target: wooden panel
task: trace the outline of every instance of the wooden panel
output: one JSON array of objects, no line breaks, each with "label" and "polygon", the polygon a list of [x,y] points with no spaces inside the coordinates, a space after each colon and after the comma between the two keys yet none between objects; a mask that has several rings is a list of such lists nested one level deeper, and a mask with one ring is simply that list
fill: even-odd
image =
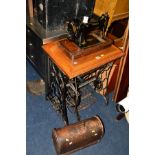
[{"label": "wooden panel", "polygon": [[[110,75],[108,86],[108,93],[112,92],[113,90],[114,92],[117,77],[118,76],[118,72],[120,63],[120,59],[116,61],[112,68]],[[122,48],[123,46],[123,42],[124,40],[122,38],[118,39],[120,38],[116,39],[116,42],[114,39],[114,45],[119,48]]]},{"label": "wooden panel", "polygon": [[[120,63],[120,59],[116,61],[113,66],[111,70],[110,77],[109,75],[108,89],[108,93],[112,92],[113,90],[114,92],[117,76],[118,76],[118,72]],[[113,40],[114,40],[114,45],[119,48],[121,47],[122,49],[123,45],[123,41],[124,42],[123,38],[118,38],[115,36],[109,33],[108,34],[108,38],[109,38]]]},{"label": "wooden panel", "polygon": [[114,16],[124,13],[128,13],[129,11],[129,0],[122,0],[124,1],[120,0],[117,0],[116,8],[115,9]]},{"label": "wooden panel", "polygon": [[112,61],[121,57],[125,54],[124,53],[116,47],[114,46],[113,45],[107,48],[96,52],[89,55],[84,56],[80,58],[76,59],[76,63],[74,65],[71,60],[65,53],[64,50],[60,45],[59,42],[55,41],[57,42],[52,42],[48,44],[43,45],[43,48],[44,50],[55,63],[70,79],[87,72],[100,66]]},{"label": "wooden panel", "polygon": [[33,17],[33,1],[31,0],[27,0],[28,5],[29,17]]},{"label": "wooden panel", "polygon": [[108,27],[109,27],[112,21],[112,18],[115,11],[115,7],[117,2],[117,0],[96,0],[94,9],[94,13],[99,16],[100,16],[104,13],[108,12],[108,13],[110,17]]},{"label": "wooden panel", "polygon": [[129,0],[122,0],[124,1],[120,0],[117,0],[117,5],[116,3],[115,11],[113,15],[112,21],[114,21],[129,17]]},{"label": "wooden panel", "polygon": [[125,54],[126,55],[122,58],[121,59],[119,68],[118,75],[117,79],[114,93],[114,97],[113,98],[116,103],[120,101],[126,97],[128,92],[129,82],[129,30],[128,26],[127,26],[124,36],[124,41],[123,50]]},{"label": "wooden panel", "polygon": [[115,98],[114,99],[116,103],[120,101],[126,97],[128,92],[129,82],[129,52],[127,52],[127,55],[123,62],[122,61],[123,67],[121,71],[122,73],[120,79],[118,88],[116,92]]},{"label": "wooden panel", "polygon": [[112,92],[112,90],[113,92],[115,88],[116,78],[118,74],[119,64],[120,64],[120,60],[119,60],[116,62],[115,63],[112,68],[109,79],[108,86],[108,93]]},{"label": "wooden panel", "polygon": [[129,0],[122,0],[124,1],[120,0],[96,0],[94,9],[94,13],[99,16],[101,16],[103,13],[108,12],[110,17],[108,27],[110,26],[113,21],[121,19],[126,18],[129,16]]},{"label": "wooden panel", "polygon": [[117,0],[96,0],[94,9],[94,13],[99,16],[101,16],[103,13],[107,12],[110,14],[108,15],[113,15],[114,11],[115,11],[115,7],[117,2]]}]

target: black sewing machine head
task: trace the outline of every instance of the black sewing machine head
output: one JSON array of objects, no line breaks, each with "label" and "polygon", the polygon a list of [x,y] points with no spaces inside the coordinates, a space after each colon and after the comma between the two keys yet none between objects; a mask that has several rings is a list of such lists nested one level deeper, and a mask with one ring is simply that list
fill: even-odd
[{"label": "black sewing machine head", "polygon": [[109,19],[109,17],[108,13],[106,13],[99,17],[96,17],[95,15],[91,17],[84,16],[83,19],[79,19],[77,18],[70,20],[66,22],[67,24],[68,39],[74,42],[80,47],[88,47],[101,41],[104,39],[105,39],[105,34],[107,27]]}]

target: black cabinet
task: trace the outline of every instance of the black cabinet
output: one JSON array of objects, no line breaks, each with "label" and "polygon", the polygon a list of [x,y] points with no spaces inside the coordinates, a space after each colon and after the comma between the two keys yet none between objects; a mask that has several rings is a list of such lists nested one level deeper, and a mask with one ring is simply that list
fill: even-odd
[{"label": "black cabinet", "polygon": [[92,15],[95,3],[95,0],[34,0],[34,7],[36,10],[35,16],[38,21],[45,29],[54,30],[63,29],[63,24],[64,26],[65,21],[76,17],[81,18],[84,16],[90,16]]},{"label": "black cabinet", "polygon": [[27,26],[26,32],[27,30],[26,35],[26,54],[27,58],[33,66],[38,72],[43,79],[45,82],[47,78],[47,76],[48,56],[44,52],[41,47],[42,47],[43,43],[41,39],[29,28]]}]

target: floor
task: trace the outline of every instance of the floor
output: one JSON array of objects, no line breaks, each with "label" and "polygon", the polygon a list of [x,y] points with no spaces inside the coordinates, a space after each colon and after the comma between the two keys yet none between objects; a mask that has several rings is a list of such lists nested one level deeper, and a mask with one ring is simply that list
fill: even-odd
[{"label": "floor", "polygon": [[[94,96],[96,97],[96,103],[91,105],[90,107],[84,110],[80,111],[81,120],[98,114],[104,123],[105,129],[105,133],[103,137],[99,143],[90,146],[77,152],[73,153],[73,155],[115,155],[129,155],[129,125],[124,117],[120,122],[116,120],[117,113],[115,108],[115,104],[112,100],[112,94],[110,94],[110,101],[108,106],[105,105],[104,100],[102,96],[94,92]],[[50,102],[45,100],[45,95],[38,96],[34,96],[28,92],[26,94],[26,112],[27,116],[26,123],[27,141],[26,139],[27,147],[27,155],[56,155],[54,146],[51,137],[51,133],[53,128],[63,127],[63,122],[60,116],[56,113],[52,107]],[[39,79],[40,77],[29,63],[30,62],[26,62],[27,67],[26,72],[26,76],[27,80]],[[75,122],[76,118],[74,114],[70,112],[69,115],[70,122]]]}]

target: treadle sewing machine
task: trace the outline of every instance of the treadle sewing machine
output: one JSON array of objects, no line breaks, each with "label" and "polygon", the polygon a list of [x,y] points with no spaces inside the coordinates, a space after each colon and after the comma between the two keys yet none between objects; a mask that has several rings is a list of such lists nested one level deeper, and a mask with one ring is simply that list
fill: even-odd
[{"label": "treadle sewing machine", "polygon": [[[95,0],[86,1],[88,0],[71,0],[73,1],[65,0],[53,0],[45,1],[42,4],[39,0],[35,0],[34,7],[35,13],[34,17],[29,19],[27,23],[27,57],[38,71],[45,82],[46,98],[51,101],[52,105],[57,112],[59,112],[64,120],[65,124],[69,125],[68,114],[67,116],[68,108],[73,110],[77,116],[77,120],[80,121],[79,111],[83,97],[83,89],[88,87],[97,91],[102,91],[103,95],[107,104],[109,99],[104,95],[107,93],[109,76],[114,61],[125,55],[119,49],[112,45],[112,41],[106,37],[107,26],[109,19],[108,12],[99,17],[92,13],[95,2]],[[68,149],[67,153],[77,149],[73,147]],[[61,154],[65,153],[58,148],[57,152]],[[103,126],[99,126],[102,128],[101,136],[103,134]],[[89,145],[84,143],[82,147]],[[97,137],[100,139],[102,136]]]},{"label": "treadle sewing machine", "polygon": [[65,49],[65,51],[72,60],[74,64],[74,59],[85,55],[90,54],[97,51],[98,50],[103,49],[111,45],[112,43],[112,41],[111,40],[106,38],[106,35],[105,35],[108,23],[109,17],[107,13],[105,14],[104,14],[100,17],[91,17],[84,16],[81,20],[77,18],[71,20],[66,22],[66,27],[68,34],[67,32],[68,37],[60,42],[60,43]]}]

